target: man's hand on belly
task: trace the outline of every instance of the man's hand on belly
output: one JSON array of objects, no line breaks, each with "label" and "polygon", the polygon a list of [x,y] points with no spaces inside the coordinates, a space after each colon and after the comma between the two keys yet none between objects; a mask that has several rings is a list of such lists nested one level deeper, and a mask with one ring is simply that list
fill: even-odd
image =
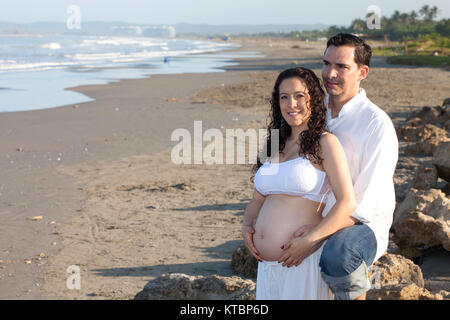
[{"label": "man's hand on belly", "polygon": [[[320,248],[320,247],[326,239],[319,241],[313,241],[308,238],[308,234],[319,224],[308,224],[301,227],[294,233],[293,237],[290,242],[282,246],[281,248],[284,252],[278,262],[288,267],[300,265],[303,260]],[[353,225],[359,221],[353,217],[349,217],[346,222],[345,227]]]},{"label": "man's hand on belly", "polygon": [[296,238],[304,236],[310,233],[318,224],[308,224],[301,226],[298,230],[294,232],[293,237],[294,238]]},{"label": "man's hand on belly", "polygon": [[315,243],[308,238],[307,236],[311,230],[313,230],[318,224],[309,224],[303,226],[297,230],[294,234],[292,239],[286,244],[281,247],[284,252],[278,262],[288,267],[300,265],[303,260],[320,248],[324,240],[317,243]]}]

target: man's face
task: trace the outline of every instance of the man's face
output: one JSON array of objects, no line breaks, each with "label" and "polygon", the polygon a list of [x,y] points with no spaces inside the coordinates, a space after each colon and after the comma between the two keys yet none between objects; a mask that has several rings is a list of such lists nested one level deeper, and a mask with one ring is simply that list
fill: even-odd
[{"label": "man's face", "polygon": [[355,48],[350,46],[338,46],[338,47],[331,45],[326,50],[323,60],[323,65],[322,76],[326,90],[330,96],[338,96],[344,99],[350,98],[358,93],[360,82],[365,76],[363,68],[368,68],[367,66],[359,67],[355,60],[354,54]]}]

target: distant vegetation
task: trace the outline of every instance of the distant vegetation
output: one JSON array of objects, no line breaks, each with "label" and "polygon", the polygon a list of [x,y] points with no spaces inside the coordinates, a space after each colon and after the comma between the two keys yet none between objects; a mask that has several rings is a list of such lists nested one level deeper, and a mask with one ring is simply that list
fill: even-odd
[{"label": "distant vegetation", "polygon": [[415,65],[440,66],[450,67],[450,19],[435,20],[440,10],[435,6],[424,5],[420,10],[407,13],[403,13],[396,11],[389,17],[381,16],[381,28],[377,29],[368,29],[366,20],[358,18],[353,20],[349,27],[332,26],[325,30],[300,31],[296,31],[282,35],[283,36],[296,38],[304,40],[315,40],[323,38],[328,38],[340,32],[346,32],[356,34],[371,41],[376,45],[372,45],[374,54],[388,56],[388,62]]}]

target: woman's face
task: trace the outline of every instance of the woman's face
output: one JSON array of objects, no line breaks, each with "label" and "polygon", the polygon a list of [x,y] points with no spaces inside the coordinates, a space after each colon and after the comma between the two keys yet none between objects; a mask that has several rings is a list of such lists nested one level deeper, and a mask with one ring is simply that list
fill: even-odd
[{"label": "woman's face", "polygon": [[311,114],[308,90],[304,84],[303,81],[298,78],[289,78],[282,81],[279,86],[279,103],[282,115],[286,122],[290,125],[292,129],[296,128],[301,129],[307,129],[307,124]]}]

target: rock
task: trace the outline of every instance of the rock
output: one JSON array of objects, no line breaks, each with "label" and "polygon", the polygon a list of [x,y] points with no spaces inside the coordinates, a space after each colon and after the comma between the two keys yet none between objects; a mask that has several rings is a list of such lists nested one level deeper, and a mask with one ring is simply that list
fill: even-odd
[{"label": "rock", "polygon": [[165,102],[175,102],[177,103],[182,101],[178,99],[173,97],[174,98],[164,98]]},{"label": "rock", "polygon": [[[408,123],[413,119],[420,119],[422,124],[429,124],[427,123],[433,124],[439,127],[443,127],[443,125],[449,118],[449,114],[445,105],[443,106],[437,106],[431,107],[427,106],[418,111],[411,113],[409,117],[407,117],[406,122]],[[417,120],[414,120],[413,123],[416,123]]]},{"label": "rock", "polygon": [[446,98],[443,102],[442,106],[445,106],[443,107],[450,105],[450,98]]},{"label": "rock", "polygon": [[43,219],[43,216],[35,216],[33,217],[28,217],[27,219],[31,221],[38,221]]},{"label": "rock", "polygon": [[415,260],[420,265],[423,275],[425,284],[425,288],[432,292],[438,292],[441,290],[450,291],[450,252],[445,250],[441,246],[428,249],[419,259]]},{"label": "rock", "polygon": [[401,126],[397,126],[395,127],[397,136],[399,140],[408,141],[415,141],[418,139],[417,135],[418,127],[420,126],[414,125],[412,126],[408,125],[405,125]]},{"label": "rock", "polygon": [[412,184],[414,179],[414,174],[422,164],[413,157],[399,156],[393,179],[395,185],[396,201],[399,202],[403,201],[405,194]]},{"label": "rock", "polygon": [[417,117],[413,118],[411,118],[407,120],[406,121],[406,126],[415,127],[417,127],[422,124],[422,119]]},{"label": "rock", "polygon": [[408,120],[411,118],[418,118],[422,119],[423,122],[427,123],[435,121],[442,114],[442,110],[440,106],[431,107],[429,106],[425,106],[419,111],[414,112],[406,119]]},{"label": "rock", "polygon": [[438,176],[447,181],[450,181],[450,142],[444,142],[439,145],[436,149],[433,154],[433,158],[432,163],[436,166],[437,170]]},{"label": "rock", "polygon": [[146,284],[143,290],[135,296],[134,300],[254,300],[256,285],[254,281],[250,280],[245,280],[237,276],[229,277],[225,277],[216,275],[210,276],[191,276],[179,273],[172,274],[164,274]]},{"label": "rock", "polygon": [[[430,293],[427,289],[420,287],[413,283],[409,284],[399,284],[387,286],[377,291],[369,291],[367,294],[367,300],[444,300],[444,296],[440,293],[434,294]],[[448,297],[448,293],[445,291],[442,292]]]},{"label": "rock", "polygon": [[450,194],[450,182],[448,182],[441,190],[447,195],[445,196],[449,196]]},{"label": "rock", "polygon": [[252,278],[256,278],[257,272],[258,263],[257,259],[253,257],[245,245],[239,245],[236,249],[232,255],[232,259],[230,264],[230,268],[237,274],[245,277]]},{"label": "rock", "polygon": [[438,294],[442,296],[444,300],[450,300],[450,292],[445,290],[441,290],[436,294]]},{"label": "rock", "polygon": [[448,131],[450,131],[450,120],[446,120],[443,125],[443,128],[447,130]]},{"label": "rock", "polygon": [[385,254],[369,268],[369,274],[372,281],[372,288],[367,293],[367,300],[443,300],[446,295],[446,291],[443,291],[438,294],[433,294],[424,288],[424,280],[422,272],[419,266],[412,261],[400,255],[392,254]]},{"label": "rock", "polygon": [[373,265],[369,267],[369,274],[372,281],[373,287],[382,288],[391,285],[402,284],[408,284],[413,283],[420,287],[424,287],[424,281],[422,271],[418,265],[417,265],[411,260],[401,255],[395,254],[390,254],[386,253],[377,261]]},{"label": "rock", "polygon": [[406,193],[404,201],[398,205],[394,213],[394,220],[392,226],[394,233],[394,240],[400,248],[404,248],[431,247],[441,245],[448,251],[450,251],[450,201],[442,191],[437,189],[432,189],[424,191],[412,188]]},{"label": "rock", "polygon": [[438,175],[436,167],[432,165],[424,165],[420,167],[419,167],[415,174],[415,176],[412,185],[413,188],[423,190],[427,190],[431,188],[436,188],[438,179]]},{"label": "rock", "polygon": [[424,191],[411,188],[406,194],[405,200],[397,207],[394,213],[394,217],[393,226],[395,227],[396,223],[406,215],[413,211],[419,211],[431,216],[436,219],[447,220],[450,218],[450,212],[448,211],[450,207],[449,200],[439,189],[432,189]]},{"label": "rock", "polygon": [[[450,299],[450,291],[449,293],[450,287],[450,282],[447,276],[447,278],[434,277],[433,279],[426,279],[425,281],[425,285],[424,287],[431,292],[437,292],[443,295],[445,300],[446,299]],[[442,293],[447,291],[447,294]]]},{"label": "rock", "polygon": [[397,131],[399,138],[408,141],[415,142],[414,144],[410,145],[405,148],[405,155],[415,155],[419,154],[432,155],[433,153],[440,144],[446,142],[450,142],[447,131],[436,126],[432,124],[425,124],[427,125],[416,127],[409,127],[407,126],[403,128],[397,129]]}]

